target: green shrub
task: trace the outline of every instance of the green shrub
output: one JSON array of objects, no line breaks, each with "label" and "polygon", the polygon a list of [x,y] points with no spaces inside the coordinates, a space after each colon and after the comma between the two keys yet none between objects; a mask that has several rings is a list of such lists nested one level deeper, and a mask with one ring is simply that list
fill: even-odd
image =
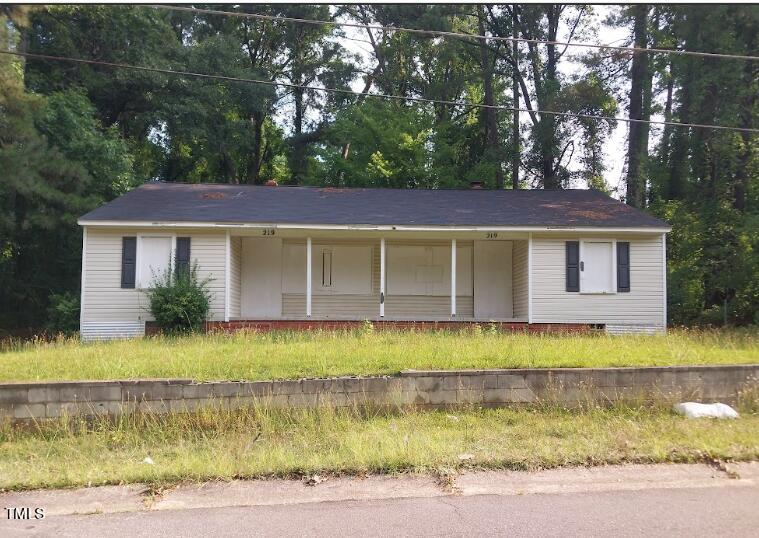
[{"label": "green shrub", "polygon": [[156,276],[151,288],[147,292],[151,312],[162,331],[169,334],[195,332],[201,330],[204,322],[207,318],[210,305],[211,294],[208,290],[209,279],[199,280],[197,263],[189,270],[175,272],[169,269]]},{"label": "green shrub", "polygon": [[52,293],[49,297],[49,304],[47,311],[46,329],[52,333],[58,333],[71,334],[77,331],[79,327],[80,305],[80,297],[78,293],[74,293],[70,291],[66,291],[62,293]]}]

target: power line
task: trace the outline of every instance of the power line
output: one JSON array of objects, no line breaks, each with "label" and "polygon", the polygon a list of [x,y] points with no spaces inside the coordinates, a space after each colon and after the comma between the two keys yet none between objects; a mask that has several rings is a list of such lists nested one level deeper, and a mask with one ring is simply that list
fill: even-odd
[{"label": "power line", "polygon": [[364,93],[344,89],[292,84],[292,83],[209,74],[178,70],[140,66],[96,60],[83,59],[15,51],[0,50],[0,54],[43,60],[61,61],[84,64],[97,65],[148,72],[233,82],[257,84],[278,87],[296,88],[300,89],[347,95],[380,98],[424,103],[487,109],[495,109],[516,112],[522,112],[607,121],[616,121],[630,123],[641,123],[722,130],[755,133],[759,133],[759,129],[706,124],[687,123],[659,120],[649,120],[566,112],[541,110],[479,103],[400,96],[388,94]]},{"label": "power line", "polygon": [[438,30],[429,30],[392,26],[375,25],[356,23],[319,20],[270,15],[214,10],[182,6],[158,5],[146,5],[150,7],[156,9],[238,17],[265,20],[327,26],[335,26],[375,30],[412,33],[437,37],[450,37],[469,40],[474,39],[489,41],[501,41],[584,48],[593,48],[631,53],[652,53],[713,58],[759,61],[759,56],[742,55],[722,53],[704,52],[674,49],[631,47],[572,42],[552,41],[527,38],[496,36],[487,36]]}]

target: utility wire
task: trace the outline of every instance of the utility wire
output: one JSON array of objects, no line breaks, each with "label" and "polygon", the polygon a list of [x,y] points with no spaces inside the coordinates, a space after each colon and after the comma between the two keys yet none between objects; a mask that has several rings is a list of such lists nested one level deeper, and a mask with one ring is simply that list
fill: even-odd
[{"label": "utility wire", "polygon": [[451,37],[468,40],[475,39],[487,41],[501,41],[584,48],[594,48],[632,53],[647,53],[668,54],[714,58],[759,61],[759,56],[742,55],[722,53],[704,52],[675,49],[628,47],[572,42],[552,41],[526,38],[497,36],[487,36],[438,30],[428,30],[391,26],[376,25],[346,22],[328,21],[249,13],[214,10],[182,6],[164,5],[145,5],[155,9],[249,18],[261,20],[279,21],[314,25],[347,27],[354,28],[399,32],[404,32],[437,37]]},{"label": "utility wire", "polygon": [[216,75],[169,69],[140,66],[96,60],[74,58],[16,51],[0,50],[0,54],[43,60],[61,61],[84,64],[97,65],[125,69],[207,79],[285,87],[347,95],[379,98],[426,103],[486,109],[493,109],[568,117],[631,123],[641,123],[722,130],[755,133],[759,133],[759,129],[706,124],[687,123],[659,120],[648,120],[609,116],[532,109],[479,103],[400,96],[388,94],[366,93],[357,92],[352,90],[295,84],[268,80],[252,79],[220,75]]}]

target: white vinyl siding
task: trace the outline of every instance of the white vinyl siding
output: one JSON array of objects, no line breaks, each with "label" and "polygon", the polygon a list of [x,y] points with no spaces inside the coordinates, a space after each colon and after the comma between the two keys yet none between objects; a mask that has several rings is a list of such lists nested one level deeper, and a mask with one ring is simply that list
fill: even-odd
[{"label": "white vinyl siding", "polygon": [[225,237],[223,233],[198,233],[194,231],[190,233],[186,232],[177,235],[191,237],[191,263],[198,262],[198,275],[201,280],[210,279],[208,288],[211,295],[211,300],[209,316],[209,320],[224,320],[224,306],[225,292],[224,288],[225,278]]},{"label": "white vinyl siding", "polygon": [[512,281],[513,289],[514,317],[517,319],[527,319],[528,313],[528,242],[523,240],[513,242],[512,267]]},{"label": "white vinyl siding", "polygon": [[[379,319],[379,294],[374,295],[328,295],[312,296],[312,319],[341,319],[346,320]],[[434,296],[396,296],[386,298],[384,320],[450,320],[450,297]],[[305,294],[283,294],[283,319],[305,319]],[[473,296],[457,296],[457,320],[465,321],[473,319]]]},{"label": "white vinyl siding", "polygon": [[[385,303],[385,319],[414,320],[444,320],[450,318],[451,301],[450,297],[442,296],[387,296]],[[474,303],[472,295],[463,296],[459,295],[456,298],[456,321],[474,320]]]},{"label": "white vinyl siding", "polygon": [[605,294],[588,294],[566,291],[566,258],[565,241],[575,241],[594,238],[570,234],[534,234],[532,246],[532,314],[534,323],[594,323],[618,326],[662,327],[664,296],[662,245],[662,235],[634,235],[596,238],[602,241],[630,241],[630,273],[631,289],[629,293]]},{"label": "white vinyl siding", "polygon": [[[85,244],[86,254],[83,268],[85,285],[82,309],[82,330],[94,338],[100,330],[104,334],[135,334],[137,324],[152,319],[147,298],[144,292],[138,289],[121,289],[122,238],[126,236],[139,236],[157,235],[154,230],[127,228],[100,229],[88,226]],[[212,295],[210,318],[216,320],[223,319],[224,309],[224,281],[225,237],[223,233],[183,229],[171,230],[172,235],[191,238],[191,262],[198,261],[200,279],[210,278],[209,289]],[[125,328],[122,332],[119,328],[120,324]]]},{"label": "white vinyl siding", "polygon": [[113,321],[109,322],[83,321],[80,330],[80,338],[85,341],[129,338],[142,337],[145,333],[145,326],[144,322],[136,321]]}]

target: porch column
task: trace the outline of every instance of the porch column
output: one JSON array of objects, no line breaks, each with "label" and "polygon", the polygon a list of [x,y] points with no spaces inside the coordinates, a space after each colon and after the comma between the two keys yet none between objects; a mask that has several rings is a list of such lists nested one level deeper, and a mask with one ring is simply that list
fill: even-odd
[{"label": "porch column", "polygon": [[451,317],[456,317],[456,239],[452,239],[451,242]]},{"label": "porch column", "polygon": [[380,243],[380,310],[379,310],[381,319],[384,317],[385,304],[385,285],[386,275],[385,271],[386,259],[386,249],[385,238],[381,238]]},{"label": "porch column", "polygon": [[[667,330],[667,269],[666,240],[667,234],[663,232],[662,237],[662,262],[663,272],[662,276],[663,280],[663,329],[666,334]],[[86,234],[86,228],[85,231]]]},{"label": "porch column", "polygon": [[80,333],[84,331],[83,325],[84,321],[85,307],[86,273],[87,269],[86,259],[87,245],[87,227],[83,225],[82,248],[81,271],[80,300]]},{"label": "porch column", "polygon": [[226,322],[230,321],[230,310],[231,282],[231,234],[230,230],[226,230],[225,247],[225,288],[224,311],[224,321]]},{"label": "porch column", "polygon": [[307,275],[306,276],[306,315],[309,319],[312,314],[312,240],[310,236],[307,239],[306,252],[307,250],[306,263],[307,267],[306,268]]},{"label": "porch column", "polygon": [[533,248],[533,244],[532,233],[529,233],[528,238],[528,270],[527,268],[528,276],[528,324],[532,324],[533,320],[532,309],[532,299],[533,261],[533,256],[532,252]]}]

